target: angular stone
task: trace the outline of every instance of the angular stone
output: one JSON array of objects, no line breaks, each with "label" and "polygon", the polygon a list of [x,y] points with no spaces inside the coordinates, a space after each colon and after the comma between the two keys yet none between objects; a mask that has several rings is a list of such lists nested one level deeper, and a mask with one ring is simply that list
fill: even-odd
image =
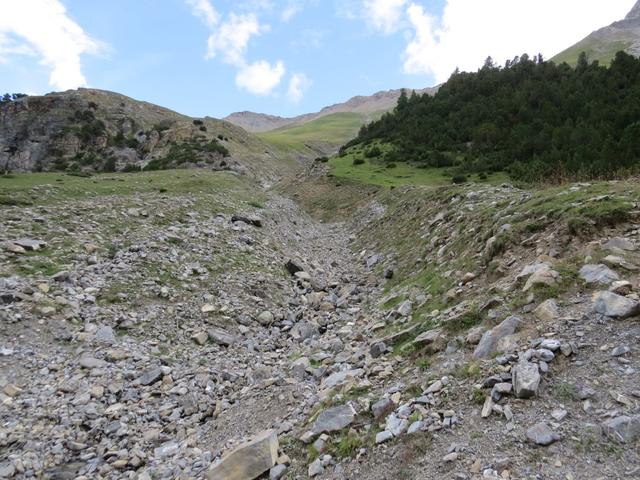
[{"label": "angular stone", "polygon": [[619,267],[629,271],[637,271],[639,267],[627,261],[621,257],[612,255],[608,255],[601,261],[605,264],[611,267]]},{"label": "angular stone", "polygon": [[540,379],[539,369],[537,365],[529,362],[520,361],[514,368],[512,373],[513,377],[514,392],[517,398],[530,398],[536,395],[539,387]]},{"label": "angular stone", "polygon": [[22,254],[26,253],[27,250],[20,246],[11,242],[3,242],[1,245],[7,252],[17,254]]},{"label": "angular stone", "polygon": [[27,238],[24,238],[13,241],[12,243],[21,247],[25,250],[30,251],[36,251],[46,247],[46,242],[41,241]]},{"label": "angular stone", "polygon": [[0,464],[0,478],[13,478],[16,472],[15,468],[12,462],[8,461],[9,462],[4,462]]},{"label": "angular stone", "polygon": [[561,343],[559,340],[553,339],[545,339],[540,343],[539,347],[540,349],[544,349],[549,350],[552,352],[557,352],[561,347]]},{"label": "angular stone", "polygon": [[375,442],[376,444],[380,444],[390,440],[393,438],[393,434],[390,432],[385,430],[380,432],[376,433]]},{"label": "angular stone", "polygon": [[436,393],[442,390],[443,386],[443,384],[441,380],[437,380],[431,384],[426,390],[424,393],[427,394]]},{"label": "angular stone", "polygon": [[611,352],[611,356],[616,357],[618,357],[626,354],[630,352],[631,351],[629,347],[627,346],[622,345],[614,348]]},{"label": "angular stone", "polygon": [[82,368],[91,369],[100,368],[102,367],[107,363],[102,360],[87,356],[80,358],[79,363]]},{"label": "angular stone", "polygon": [[398,343],[400,343],[408,339],[413,336],[420,325],[417,323],[409,327],[398,332],[394,333],[374,341],[377,342],[384,342],[388,346],[392,346]]},{"label": "angular stone", "polygon": [[385,416],[392,411],[395,407],[395,402],[389,397],[384,398],[373,404],[371,408],[375,419],[379,420]]},{"label": "angular stone", "polygon": [[532,443],[543,446],[547,446],[559,440],[560,440],[560,436],[552,430],[550,428],[546,423],[541,422],[526,430],[526,436],[527,440]]},{"label": "angular stone", "polygon": [[377,358],[381,356],[386,353],[387,347],[385,343],[383,342],[376,342],[371,345],[369,351],[372,358]]},{"label": "angular stone", "polygon": [[310,321],[300,321],[294,325],[290,332],[293,339],[297,341],[302,342],[307,339],[319,334],[319,330],[318,325]]},{"label": "angular stone", "polygon": [[308,476],[311,478],[315,477],[319,475],[324,472],[324,467],[320,459],[319,458],[315,460],[308,466]]},{"label": "angular stone", "polygon": [[345,404],[325,410],[319,414],[312,429],[315,434],[328,433],[339,431],[350,425],[355,419],[356,413],[353,407],[349,404]]},{"label": "angular stone", "polygon": [[631,282],[624,280],[620,280],[622,281],[617,281],[613,282],[609,288],[609,291],[615,293],[619,295],[625,296],[631,293],[633,289]]},{"label": "angular stone", "polygon": [[13,398],[18,396],[21,392],[22,390],[18,387],[10,383],[7,383],[3,388],[3,392],[8,396]]},{"label": "angular stone", "polygon": [[627,415],[608,420],[602,424],[603,432],[606,436],[621,443],[633,442],[640,437],[640,415],[625,416]]},{"label": "angular stone", "polygon": [[232,223],[240,222],[245,223],[245,224],[257,227],[262,227],[262,221],[260,218],[256,217],[251,217],[239,215],[234,215],[230,218]]},{"label": "angular stone", "polygon": [[514,334],[521,322],[521,318],[514,316],[510,316],[498,325],[484,334],[481,339],[473,354],[474,359],[489,357],[495,353],[500,340],[510,335]]},{"label": "angular stone", "polygon": [[478,326],[480,327],[475,327],[470,330],[467,334],[465,339],[466,343],[470,345],[477,345],[480,341],[482,337],[486,330],[486,327]]},{"label": "angular stone", "polygon": [[413,307],[413,303],[409,300],[405,300],[397,307],[396,312],[401,316],[405,317],[410,315]]},{"label": "angular stone", "polygon": [[277,433],[273,430],[267,430],[259,434],[252,440],[240,445],[224,456],[219,464],[212,467],[207,473],[208,480],[253,480],[272,468],[275,464],[278,457],[278,450],[279,446],[278,442]]},{"label": "angular stone", "polygon": [[559,422],[563,420],[568,416],[568,412],[566,410],[559,408],[555,409],[551,412],[552,419],[553,418],[558,422]]},{"label": "angular stone", "polygon": [[524,293],[529,290],[536,285],[544,285],[551,286],[556,285],[558,278],[559,280],[560,275],[558,272],[548,267],[544,267],[537,270],[530,276],[525,285],[523,289]]},{"label": "angular stone", "polygon": [[618,274],[603,264],[592,265],[591,263],[582,267],[579,272],[579,276],[588,284],[600,284],[607,285],[620,279]]},{"label": "angular stone", "polygon": [[116,343],[116,338],[113,329],[109,326],[102,326],[95,332],[95,339],[97,342],[109,345]]},{"label": "angular stone", "polygon": [[430,330],[420,334],[414,339],[412,343],[415,347],[423,349],[428,353],[436,353],[442,351],[446,346],[446,337],[441,330]]},{"label": "angular stone", "polygon": [[615,237],[612,238],[604,244],[604,248],[611,250],[635,251],[636,249],[634,242],[627,238],[623,237]]},{"label": "angular stone", "polygon": [[560,313],[558,307],[554,299],[548,299],[542,303],[535,309],[533,313],[539,320],[544,321],[550,321],[554,320],[559,317]]},{"label": "angular stone", "polygon": [[343,385],[354,380],[359,377],[364,373],[362,369],[354,369],[352,370],[345,370],[331,374],[330,376],[322,380],[321,387],[325,389],[328,389]]},{"label": "angular stone", "polygon": [[223,329],[212,327],[207,331],[209,339],[215,343],[219,345],[227,347],[233,345],[236,341],[235,337]]},{"label": "angular stone", "polygon": [[291,275],[295,275],[298,272],[303,271],[303,268],[297,264],[292,260],[288,260],[285,264],[285,268]]},{"label": "angular stone", "polygon": [[258,315],[257,319],[260,324],[266,326],[268,326],[272,324],[274,320],[274,315],[269,311],[263,311]]},{"label": "angular stone", "polygon": [[197,344],[202,346],[206,344],[209,338],[209,335],[205,332],[200,332],[193,334],[191,337]]},{"label": "angular stone", "polygon": [[286,466],[282,464],[279,464],[270,469],[269,475],[269,479],[272,480],[278,480],[282,479],[286,471]]},{"label": "angular stone", "polygon": [[612,292],[604,291],[594,293],[593,300],[593,305],[596,312],[609,317],[623,319],[640,313],[640,304],[636,301],[616,294]]},{"label": "angular stone", "polygon": [[507,382],[500,382],[493,386],[492,393],[494,392],[499,394],[502,395],[506,394],[511,393],[512,389],[512,384]]},{"label": "angular stone", "polygon": [[393,436],[397,437],[404,433],[407,429],[409,425],[408,421],[405,419],[398,418],[395,413],[393,413],[387,417],[385,430],[391,432]]},{"label": "angular stone", "polygon": [[161,379],[163,375],[162,373],[162,369],[158,367],[159,368],[153,368],[146,371],[139,377],[139,381],[141,385],[147,386],[155,383]]},{"label": "angular stone", "polygon": [[487,396],[483,405],[483,407],[481,413],[481,417],[484,418],[488,418],[491,414],[493,409],[494,403],[491,397],[492,396]]},{"label": "angular stone", "polygon": [[411,424],[407,430],[407,434],[410,435],[414,433],[416,433],[422,430],[424,426],[424,422],[422,421],[416,421]]}]

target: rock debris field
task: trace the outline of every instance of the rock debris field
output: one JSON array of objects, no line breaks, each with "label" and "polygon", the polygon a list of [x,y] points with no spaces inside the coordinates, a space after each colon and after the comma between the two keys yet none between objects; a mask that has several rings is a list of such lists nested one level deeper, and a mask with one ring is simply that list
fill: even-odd
[{"label": "rock debris field", "polygon": [[[556,229],[539,229],[501,249],[492,264],[482,260],[501,238],[499,232],[515,231],[502,214],[493,216],[493,236],[476,235],[467,252],[452,253],[461,220],[439,212],[477,212],[499,203],[508,209],[530,199],[527,193],[511,187],[466,186],[424,205],[412,228],[403,227],[392,200],[374,200],[343,223],[319,222],[291,199],[242,181],[232,173],[214,173],[190,192],[134,189],[110,195],[65,195],[64,184],[32,187],[30,204],[0,207],[0,478],[105,479],[377,479],[450,478],[613,479],[640,478],[639,295],[640,234],[632,216],[622,224],[598,229],[590,238],[570,239]],[[415,278],[436,273],[448,283],[440,296],[428,293]],[[394,235],[405,236],[421,252],[419,257],[379,234],[382,223]],[[184,171],[186,179],[204,174]],[[464,257],[467,269],[454,263]]]}]

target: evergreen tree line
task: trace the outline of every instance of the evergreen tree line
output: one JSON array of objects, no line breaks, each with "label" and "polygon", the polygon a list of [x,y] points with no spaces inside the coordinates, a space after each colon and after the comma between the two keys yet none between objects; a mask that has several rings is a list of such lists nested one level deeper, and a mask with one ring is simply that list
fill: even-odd
[{"label": "evergreen tree line", "polygon": [[0,104],[10,103],[11,102],[27,96],[26,94],[20,93],[5,93],[4,95],[0,95]]},{"label": "evergreen tree line", "polygon": [[386,142],[393,145],[393,151],[387,155],[386,161],[410,161],[429,166],[456,166],[459,172],[507,171],[516,179],[533,182],[542,181],[556,182],[579,179],[611,178],[635,172],[640,164],[640,60],[620,51],[609,67],[600,66],[597,62],[589,63],[585,54],[581,55],[577,67],[544,61],[540,55],[532,59],[524,55],[506,63],[505,67],[497,67],[489,57],[477,73],[463,73],[456,71],[434,96],[402,93],[395,109],[376,121],[362,127],[357,137],[343,147],[343,151],[354,145]]}]

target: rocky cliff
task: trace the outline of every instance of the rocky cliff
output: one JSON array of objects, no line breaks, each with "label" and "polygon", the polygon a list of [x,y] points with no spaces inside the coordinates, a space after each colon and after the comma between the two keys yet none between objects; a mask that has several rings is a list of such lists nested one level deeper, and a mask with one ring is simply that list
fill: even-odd
[{"label": "rocky cliff", "polygon": [[41,96],[30,96],[0,105],[0,168],[13,171],[129,169],[149,168],[154,169],[188,166],[198,166],[216,169],[258,173],[264,169],[274,171],[276,162],[268,154],[268,148],[259,140],[230,123],[210,118],[194,119],[152,104],[135,100],[112,92],[87,89],[80,89]]}]

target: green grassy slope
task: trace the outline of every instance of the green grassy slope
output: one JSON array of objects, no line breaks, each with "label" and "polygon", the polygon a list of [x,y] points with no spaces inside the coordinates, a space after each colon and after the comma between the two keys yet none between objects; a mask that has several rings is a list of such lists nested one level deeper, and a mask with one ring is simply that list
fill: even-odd
[{"label": "green grassy slope", "polygon": [[336,113],[299,125],[285,127],[268,132],[257,134],[259,138],[277,148],[287,151],[295,151],[304,154],[314,152],[320,153],[334,150],[356,136],[360,128],[370,117],[355,113]]},{"label": "green grassy slope", "polygon": [[262,196],[255,193],[255,185],[243,177],[230,172],[215,172],[207,170],[193,170],[185,169],[132,173],[98,174],[88,177],[73,176],[62,173],[26,173],[0,176],[0,209],[7,206],[44,205],[61,202],[91,199],[99,197],[142,195],[151,194],[161,194],[168,197],[183,195],[225,194],[246,197],[247,201],[253,200],[260,201]]},{"label": "green grassy slope", "polygon": [[[407,185],[442,186],[451,184],[451,174],[448,168],[419,168],[411,164],[402,162],[389,169],[384,162],[373,159],[366,159],[364,164],[354,165],[352,154],[341,157],[337,156],[330,159],[331,173],[334,177],[368,185],[374,185],[388,187],[395,187]],[[491,174],[485,179],[480,179],[478,175],[470,175],[467,180],[497,184],[510,180],[507,174],[501,172]]]},{"label": "green grassy slope", "polygon": [[555,56],[551,60],[558,64],[565,62],[572,66],[576,66],[579,56],[582,52],[586,53],[590,62],[596,60],[603,65],[609,65],[618,51],[623,51],[631,46],[631,42],[622,40],[618,41],[603,42],[590,36]]}]

